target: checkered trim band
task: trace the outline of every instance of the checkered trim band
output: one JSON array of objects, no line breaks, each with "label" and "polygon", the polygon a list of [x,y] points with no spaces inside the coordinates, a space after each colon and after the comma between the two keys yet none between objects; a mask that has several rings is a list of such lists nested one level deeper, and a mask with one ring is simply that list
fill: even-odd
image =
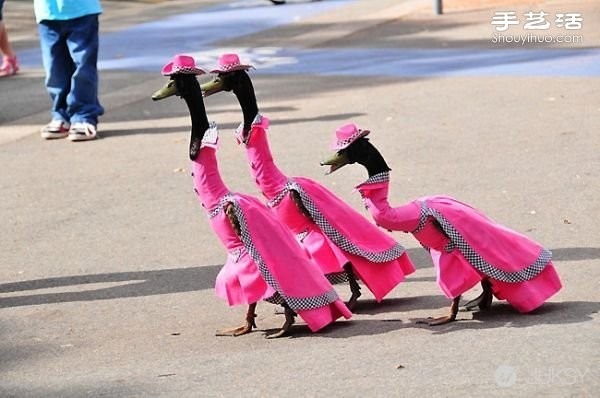
[{"label": "checkered trim band", "polygon": [[450,241],[445,245],[444,250],[446,253],[450,253],[451,252],[455,249],[456,249],[456,244],[455,246],[454,242]]},{"label": "checkered trim band", "polygon": [[239,63],[234,63],[223,65],[219,65],[219,70],[223,72],[226,72],[234,69],[238,69],[247,70],[253,68],[251,65],[244,65],[238,62]]},{"label": "checkered trim band", "polygon": [[233,193],[229,192],[220,199],[219,202],[216,207],[209,211],[208,214],[209,219],[211,219],[217,216],[220,212],[224,210],[226,204],[230,202],[233,202]]},{"label": "checkered trim band", "polygon": [[169,74],[169,75],[178,74],[195,74],[195,75],[207,73],[203,70],[199,68],[195,67],[177,67],[177,66],[173,68],[173,69]]},{"label": "checkered trim band", "polygon": [[390,173],[389,171],[385,171],[374,175],[369,177],[368,179],[358,186],[376,183],[389,182],[390,180]]},{"label": "checkered trim band", "polygon": [[449,236],[451,243],[443,249],[447,252],[457,248],[465,258],[474,268],[493,279],[509,283],[518,283],[530,280],[543,271],[546,266],[551,260],[552,254],[549,250],[542,248],[538,257],[534,262],[523,269],[519,271],[509,272],[502,270],[489,263],[480,256],[465,240],[462,236],[446,218],[436,210],[428,207],[426,203],[420,202],[425,209],[425,218],[430,216],[436,219],[440,224],[445,233]]},{"label": "checkered trim band", "polygon": [[272,200],[268,201],[267,202],[267,206],[271,208],[276,207],[285,197],[290,191],[290,184],[294,182],[288,181],[284,187]]},{"label": "checkered trim band", "polygon": [[309,297],[294,297],[283,295],[276,279],[271,274],[260,253],[257,249],[254,243],[246,222],[244,212],[233,196],[227,201],[233,205],[235,214],[240,224],[241,234],[240,238],[246,249],[257,265],[262,276],[266,283],[279,293],[282,299],[295,311],[314,309],[326,306],[335,301],[339,298],[337,294],[333,288],[321,295]]},{"label": "checkered trim band", "polygon": [[360,137],[369,133],[370,132],[369,130],[365,130],[359,129],[357,132],[343,140],[338,140],[336,143],[336,147],[340,148],[344,148]]},{"label": "checkered trim band", "polygon": [[419,223],[416,229],[410,233],[415,234],[419,232],[423,229],[426,224],[428,215],[427,214],[427,207],[423,201],[419,201],[420,207],[420,214]]},{"label": "checkered trim band", "polygon": [[331,225],[302,187],[293,180],[289,180],[282,191],[271,201],[267,203],[269,207],[274,207],[278,205],[285,196],[292,190],[296,191],[299,195],[304,206],[310,214],[312,219],[319,227],[331,240],[335,245],[345,252],[362,257],[372,262],[381,263],[392,261],[400,257],[405,251],[404,247],[397,243],[391,248],[381,252],[375,252],[364,250],[357,246],[351,241],[340,233],[335,227]]},{"label": "checkered trim band", "polygon": [[[248,136],[244,138],[243,133],[244,125],[243,121],[235,131],[234,135],[238,142],[247,145],[251,136],[252,129],[252,127],[248,133]],[[252,122],[251,126],[262,123],[262,116],[259,112],[257,114]]]},{"label": "checkered trim band", "polygon": [[325,274],[326,279],[328,280],[330,284],[334,285],[339,284],[344,284],[348,282],[349,280],[348,274],[344,271],[340,272],[337,272],[333,273]]}]

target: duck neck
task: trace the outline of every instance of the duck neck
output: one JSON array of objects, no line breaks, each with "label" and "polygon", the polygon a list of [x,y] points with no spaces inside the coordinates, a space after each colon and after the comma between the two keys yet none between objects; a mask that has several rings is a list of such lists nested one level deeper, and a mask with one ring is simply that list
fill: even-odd
[{"label": "duck neck", "polygon": [[201,139],[209,127],[209,123],[206,112],[200,87],[197,81],[195,79],[191,84],[193,85],[192,90],[183,97],[188,107],[191,119],[191,133],[192,137]]},{"label": "duck neck", "polygon": [[361,154],[361,158],[357,159],[357,163],[363,165],[367,170],[369,177],[391,170],[381,154],[370,142],[366,141],[364,149]]},{"label": "duck neck", "polygon": [[220,199],[229,192],[220,175],[215,148],[210,147],[200,148],[200,142],[209,127],[209,123],[206,112],[200,87],[195,77],[190,83],[183,97],[188,107],[192,124],[192,139],[198,146],[198,154],[192,163],[192,174],[195,190],[203,206],[207,209],[212,209],[218,204]]},{"label": "duck neck", "polygon": [[242,110],[244,121],[244,135],[248,134],[251,128],[252,123],[255,119],[259,111],[253,86],[251,80],[244,71],[243,84],[240,84],[238,88],[234,90],[234,92]]}]

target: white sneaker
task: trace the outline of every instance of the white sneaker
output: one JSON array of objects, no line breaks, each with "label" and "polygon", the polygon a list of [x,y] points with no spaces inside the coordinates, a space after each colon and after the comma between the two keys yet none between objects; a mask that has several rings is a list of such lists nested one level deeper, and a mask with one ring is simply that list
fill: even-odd
[{"label": "white sneaker", "polygon": [[70,123],[59,119],[55,119],[41,129],[41,137],[45,139],[55,139],[67,137],[70,127]]},{"label": "white sneaker", "polygon": [[68,139],[71,141],[84,141],[93,140],[97,138],[96,126],[86,122],[77,122],[72,124],[68,134]]}]

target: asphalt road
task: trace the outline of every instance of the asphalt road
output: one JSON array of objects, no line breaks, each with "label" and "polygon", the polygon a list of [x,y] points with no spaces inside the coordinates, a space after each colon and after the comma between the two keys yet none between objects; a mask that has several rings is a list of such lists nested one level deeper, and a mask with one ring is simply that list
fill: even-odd
[{"label": "asphalt road", "polygon": [[[431,15],[431,2],[378,0],[302,2],[277,7],[263,0],[231,1],[102,1],[101,100],[107,110],[98,127],[102,139],[93,142],[43,141],[37,133],[49,116],[30,1],[8,1],[4,15],[24,68],[16,78],[0,79],[0,334],[0,397],[74,397],[369,396],[501,396],[594,397],[600,395],[600,268],[600,177],[600,95],[600,13],[591,1],[538,1],[526,6],[500,1],[455,1],[440,18]],[[427,254],[409,234],[392,234],[406,247],[418,270],[378,305],[365,289],[353,319],[339,322],[314,335],[299,321],[289,339],[266,340],[263,333],[284,323],[268,303],[258,305],[257,332],[238,338],[214,337],[214,330],[241,322],[245,308],[229,308],[213,294],[214,279],[226,257],[192,191],[187,155],[189,119],[184,103],[176,98],[154,103],[149,96],[165,82],[159,67],[177,52],[192,53],[208,67],[220,52],[234,50],[258,67],[252,75],[262,113],[271,117],[271,146],[282,171],[319,180],[362,212],[359,197],[351,189],[367,177],[361,167],[347,167],[327,177],[319,166],[336,127],[351,120],[368,130],[393,170],[390,202],[398,205],[423,195],[446,193],[472,204],[499,222],[536,239],[552,251],[564,288],[538,311],[523,316],[497,300],[490,313],[460,313],[458,322],[435,328],[416,323],[421,318],[444,314],[449,303],[435,284],[435,271]],[[586,40],[579,44],[539,44],[495,46],[490,43],[494,29],[490,22],[494,11],[580,12],[585,19],[579,32],[548,30],[547,35],[580,34]],[[242,118],[235,97],[224,95],[207,100],[208,114],[221,128],[220,168],[225,181],[235,191],[259,194],[248,173],[244,152],[230,135]],[[480,294],[476,288],[465,299]],[[343,286],[338,293],[350,297]]]}]

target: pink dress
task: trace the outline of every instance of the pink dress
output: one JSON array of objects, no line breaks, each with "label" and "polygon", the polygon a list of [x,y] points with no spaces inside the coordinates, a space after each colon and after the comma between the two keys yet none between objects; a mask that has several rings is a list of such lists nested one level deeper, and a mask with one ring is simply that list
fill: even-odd
[{"label": "pink dress", "polygon": [[[279,219],[295,234],[307,253],[332,283],[348,280],[342,268],[348,262],[352,263],[354,271],[372,293],[379,302],[407,276],[414,271],[414,267],[403,247],[323,186],[312,180],[300,177],[287,178],[275,165],[268,143],[267,132],[269,122],[267,118],[257,115],[245,144],[252,174],[258,186]],[[310,217],[304,214],[289,195],[290,190],[297,192]],[[241,128],[236,133],[241,142]]]},{"label": "pink dress", "polygon": [[[198,157],[192,163],[192,174],[195,190],[202,205],[207,211],[212,228],[228,251],[227,261],[217,276],[215,291],[218,296],[226,300],[229,305],[250,304],[262,299],[277,304],[284,300],[307,324],[312,331],[316,331],[333,322],[340,317],[351,318],[351,313],[337,295],[331,285],[306,257],[288,230],[279,223],[265,205],[255,198],[247,195],[232,193],[228,190],[220,176],[216,156],[217,128],[213,125],[205,134]],[[224,210],[228,204],[232,204],[241,229],[241,238],[236,235]]]},{"label": "pink dress", "polygon": [[425,197],[395,208],[390,207],[388,202],[389,172],[384,172],[371,177],[356,189],[361,193],[364,202],[377,224],[386,229],[410,232],[431,254],[437,273],[437,283],[448,298],[457,297],[477,284],[481,279],[486,278],[490,281],[494,295],[498,298],[506,300],[520,312],[529,312],[540,306],[563,287],[551,260],[551,252],[530,239],[493,221],[477,210],[448,196],[437,196]]}]

